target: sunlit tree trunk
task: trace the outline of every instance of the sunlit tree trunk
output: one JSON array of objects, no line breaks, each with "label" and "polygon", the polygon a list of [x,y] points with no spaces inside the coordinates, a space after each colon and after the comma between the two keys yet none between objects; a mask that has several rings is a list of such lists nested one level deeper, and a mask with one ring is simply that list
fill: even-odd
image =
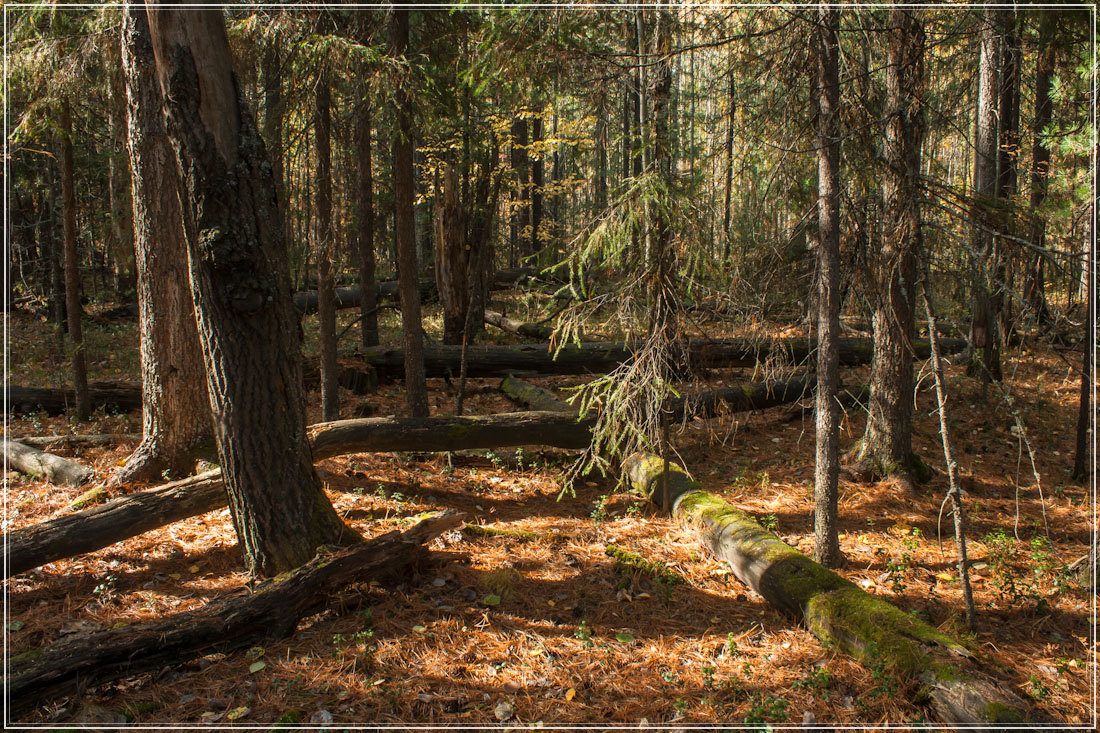
[{"label": "sunlit tree trunk", "polygon": [[212,441],[210,406],[203,370],[203,361],[187,274],[187,250],[180,207],[178,179],[174,154],[165,135],[161,96],[155,75],[154,60],[145,7],[128,5],[124,14],[121,47],[128,111],[128,151],[130,160],[139,306],[142,377],[143,440],[109,482],[114,484],[135,481],[156,481],[167,470],[176,478],[191,472],[196,450]]},{"label": "sunlit tree trunk", "polygon": [[818,297],[815,485],[815,559],[826,566],[835,567],[842,561],[838,535],[839,427],[839,406],[837,400],[839,357],[840,264],[839,241],[840,206],[840,169],[838,40],[839,12],[835,7],[820,7],[817,12],[817,22],[814,36],[817,61],[817,80],[818,132],[817,136],[819,240],[817,262]]},{"label": "sunlit tree trunk", "polygon": [[924,34],[920,9],[895,8],[890,11],[887,35],[886,93],[886,124],[883,150],[885,165],[883,180],[883,233],[880,253],[872,266],[875,289],[873,322],[874,338],[868,420],[859,461],[875,476],[893,475],[907,485],[917,478],[919,459],[912,455],[913,363],[914,308],[917,296],[916,263],[920,245],[920,160],[924,128],[923,112]]},{"label": "sunlit tree trunk", "polygon": [[275,186],[263,144],[234,73],[221,9],[152,5],[148,12],[158,77],[164,101],[167,133],[174,148],[181,181],[184,228],[188,248],[190,279],[204,357],[219,456],[234,525],[250,573],[271,576],[307,563],[321,544],[344,544],[358,537],[345,526],[326,497],[313,466],[308,440],[302,387],[300,331],[291,296],[286,245],[275,202]]}]

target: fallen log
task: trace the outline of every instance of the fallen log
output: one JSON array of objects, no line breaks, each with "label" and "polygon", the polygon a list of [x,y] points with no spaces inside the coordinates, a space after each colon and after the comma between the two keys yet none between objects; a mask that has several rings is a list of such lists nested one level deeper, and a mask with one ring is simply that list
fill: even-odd
[{"label": "fallen log", "polygon": [[93,507],[8,532],[6,536],[3,568],[5,578],[53,561],[97,550],[112,544],[181,520],[226,506],[227,502],[220,469],[215,469],[189,478],[168,483],[149,490],[127,495]]},{"label": "fallen log", "polygon": [[[471,346],[467,348],[467,376],[473,378],[502,378],[510,374],[521,376],[533,375],[605,373],[627,360],[633,351],[625,342],[586,342],[579,344],[568,344],[557,350],[549,343],[509,345]],[[779,354],[789,364],[800,364],[808,359],[813,346],[807,338],[793,338],[768,343],[745,339],[693,339],[685,345],[689,362],[695,368],[753,367],[773,354]],[[425,371],[428,377],[456,377],[459,373],[462,356],[462,346],[432,345],[424,348]],[[404,354],[401,348],[380,346],[362,350],[359,355],[383,377],[400,380],[404,374]],[[870,339],[840,339],[840,364],[850,366],[869,363],[873,351]],[[951,353],[960,351],[967,345],[963,339],[943,340],[941,345]],[[929,345],[925,340],[914,342],[917,358],[927,358]]]},{"label": "fallen log", "polygon": [[[3,577],[14,575],[53,561],[94,551],[154,529],[227,506],[220,468],[198,475],[111,500],[103,504],[8,532],[4,546]],[[369,418],[318,424],[309,428],[314,460],[348,453],[399,451],[444,451],[538,445],[577,449],[588,445],[590,425],[559,413],[526,412],[487,416],[440,418]]]},{"label": "fallen log", "polygon": [[[73,389],[38,388],[12,386],[6,386],[7,406],[9,414],[24,414],[43,411],[51,415],[61,414],[76,405]],[[92,409],[104,408],[127,412],[142,407],[141,387],[139,383],[127,382],[95,382],[89,384],[89,395]]]},{"label": "fallen log", "polygon": [[127,433],[125,434],[78,434],[20,437],[18,441],[28,446],[42,450],[61,448],[78,449],[76,448],[110,446],[141,441],[143,435],[136,433]]},{"label": "fallen log", "polygon": [[970,651],[954,639],[815,562],[764,530],[752,517],[714,495],[707,492],[679,466],[656,456],[637,454],[624,462],[623,472],[633,488],[699,531],[704,546],[732,567],[734,574],[773,606],[803,622],[816,637],[871,668],[884,670],[905,682],[920,684],[917,696],[929,702],[941,722],[948,725],[996,725],[1054,721],[1011,692],[1006,685],[988,676]]},{"label": "fallen log", "polygon": [[484,314],[484,319],[486,323],[493,325],[503,330],[535,340],[548,341],[552,336],[554,329],[549,326],[534,323],[522,322],[508,317],[496,311],[486,310]]},{"label": "fallen log", "polygon": [[[375,371],[370,366],[355,366],[342,363],[338,363],[337,384],[357,395],[371,394],[376,391],[378,386],[378,377]],[[319,364],[311,360],[304,360],[303,365],[303,383],[307,390],[319,389],[321,377]]]},{"label": "fallen log", "polygon": [[562,401],[549,390],[509,375],[503,379],[500,385],[500,390],[513,401],[530,409],[538,411],[557,412],[576,414],[577,409],[573,406]]},{"label": "fallen log", "polygon": [[35,477],[44,478],[52,484],[63,484],[73,486],[79,486],[89,479],[93,473],[90,468],[81,464],[37,449],[16,441],[4,439],[3,444],[5,458],[8,466],[22,473]]},{"label": "fallen log", "polygon": [[283,638],[293,633],[300,620],[325,608],[330,598],[352,583],[375,581],[390,582],[407,579],[411,568],[429,556],[424,544],[448,530],[463,526],[461,513],[450,511],[423,519],[405,532],[394,531],[332,555],[322,553],[308,564],[244,592],[235,593],[212,602],[198,611],[178,614],[163,621],[138,623],[67,639],[8,659],[6,686],[12,713],[24,714],[41,702],[93,686],[180,663],[215,652],[229,652],[248,647],[265,638]]},{"label": "fallen log", "polygon": [[[493,289],[506,289],[525,279],[537,278],[538,269],[529,267],[500,270],[495,273],[492,282]],[[353,309],[360,307],[360,285],[334,289],[335,310]],[[318,295],[316,290],[297,292],[294,297],[295,308],[302,314],[316,313],[318,308]],[[375,283],[376,302],[398,299],[398,280],[388,280]],[[434,279],[419,280],[419,291],[422,302],[433,302],[438,300],[438,292]]]}]

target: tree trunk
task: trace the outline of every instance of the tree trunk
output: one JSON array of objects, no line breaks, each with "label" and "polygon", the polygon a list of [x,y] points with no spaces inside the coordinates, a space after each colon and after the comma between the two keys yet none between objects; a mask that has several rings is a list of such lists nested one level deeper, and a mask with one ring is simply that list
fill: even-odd
[{"label": "tree trunk", "polygon": [[467,281],[469,256],[464,213],[460,196],[460,181],[457,169],[448,161],[443,167],[442,176],[437,169],[435,176],[434,219],[436,237],[435,260],[435,275],[443,316],[443,343],[457,345],[462,343],[469,302],[470,289]]},{"label": "tree trunk", "polygon": [[981,33],[978,84],[978,99],[974,155],[971,253],[972,316],[970,338],[973,349],[968,372],[981,378],[984,383],[1001,380],[1000,361],[993,279],[995,268],[992,231],[995,227],[991,214],[996,202],[997,74],[998,63],[997,44],[997,9],[986,7],[981,12]]},{"label": "tree trunk", "polygon": [[[407,402],[410,414],[414,417],[426,417],[429,412],[424,366],[422,325],[418,284],[418,266],[414,227],[413,113],[412,97],[408,78],[402,76],[403,80],[396,91],[395,102],[396,121],[393,140],[393,179],[395,206],[395,223],[402,317],[402,342],[407,359],[403,359]],[[406,62],[409,38],[409,9],[396,5],[391,11],[389,49],[390,55],[397,61]]]},{"label": "tree trunk", "polygon": [[82,306],[80,302],[81,280],[77,242],[72,139],[72,127],[69,100],[64,98],[61,104],[59,124],[61,139],[61,181],[63,220],[63,239],[67,325],[71,349],[72,371],[75,395],[76,418],[81,421],[89,420],[91,414],[85,353],[81,329]]},{"label": "tree trunk", "polygon": [[[1089,239],[1092,245],[1089,250],[1084,265],[1086,271],[1087,299],[1084,335],[1082,340],[1083,360],[1079,399],[1079,412],[1076,430],[1076,440],[1074,464],[1071,474],[1074,479],[1081,480],[1090,477],[1090,468],[1095,468],[1095,459],[1090,448],[1095,448],[1096,410],[1096,389],[1094,369],[1096,355],[1098,314],[1097,307],[1096,255],[1095,244],[1097,235],[1098,211],[1100,203],[1094,190],[1090,223],[1091,235]],[[1093,153],[1097,168],[1095,174],[1100,176],[1100,147]],[[1089,458],[1093,458],[1093,466],[1089,465]]]},{"label": "tree trunk", "polygon": [[73,461],[41,451],[16,441],[4,439],[4,456],[8,467],[36,478],[43,478],[50,483],[79,486],[89,479],[93,473],[91,469]]},{"label": "tree trunk", "polygon": [[[511,131],[512,141],[511,164],[516,176],[516,194],[513,205],[512,232],[513,236],[512,247],[513,253],[517,250],[517,242],[526,242],[528,227],[530,223],[530,198],[528,140],[528,124],[527,119],[522,112],[514,118]],[[526,245],[518,246],[522,256],[526,254]],[[513,256],[512,267],[516,265]]]},{"label": "tree trunk", "polygon": [[1017,162],[1019,155],[1019,140],[1020,45],[1015,26],[1015,11],[1009,7],[999,10],[1002,59],[999,75],[998,112],[999,129],[997,175],[997,197],[999,201],[997,227],[1005,236],[998,236],[994,246],[997,282],[995,307],[999,320],[999,336],[1007,344],[1014,333],[1012,318],[1012,300],[1009,296],[1014,278],[1016,257],[1013,247],[1008,244],[1006,237],[1015,237],[1017,230],[1014,200],[1018,185]]},{"label": "tree trunk", "polygon": [[336,345],[333,268],[334,237],[332,223],[332,205],[330,89],[329,73],[323,62],[315,90],[315,123],[316,187],[316,223],[315,250],[317,254],[318,284],[318,321],[321,363],[321,388],[322,416],[325,421],[339,419],[339,390],[337,382],[337,352]]},{"label": "tree trunk", "polygon": [[733,66],[731,43],[730,59],[728,100],[729,108],[727,118],[725,181],[725,187],[723,213],[723,229],[724,239],[723,264],[729,265],[732,244],[731,236],[732,195],[736,109],[736,79]]},{"label": "tree trunk", "polygon": [[886,166],[883,183],[883,245],[873,272],[876,289],[873,321],[875,346],[871,369],[869,417],[858,460],[875,476],[895,475],[911,488],[919,459],[912,455],[913,357],[912,348],[917,280],[916,262],[920,245],[921,152],[924,128],[923,115],[924,33],[920,9],[895,8],[891,11],[886,74],[887,115],[884,151]]},{"label": "tree trunk", "polygon": [[108,484],[157,480],[165,469],[179,476],[190,472],[194,449],[212,440],[209,399],[203,375],[203,364],[191,293],[187,280],[187,256],[174,155],[166,136],[145,7],[127,4],[124,16],[121,47],[128,109],[128,149],[131,172],[142,368],[141,406],[143,410],[143,440],[120,469],[113,474]]},{"label": "tree trunk", "polygon": [[543,154],[539,147],[543,134],[543,120],[540,109],[530,120],[531,144],[535,149],[530,165],[531,182],[530,187],[530,238],[528,246],[530,256],[534,257],[539,255],[542,245],[542,240],[540,230],[542,225],[543,203],[544,168]]},{"label": "tree trunk", "polygon": [[1031,218],[1030,243],[1033,249],[1031,265],[1027,270],[1025,289],[1025,298],[1038,322],[1044,326],[1052,323],[1045,296],[1046,222],[1046,213],[1041,211],[1047,196],[1050,160],[1050,150],[1043,136],[1052,119],[1052,103],[1050,95],[1055,62],[1054,27],[1054,12],[1041,13],[1038,42],[1038,57],[1036,67],[1033,127],[1033,152],[1031,174],[1030,213]]},{"label": "tree trunk", "polygon": [[111,681],[178,664],[214,652],[229,652],[246,648],[265,638],[278,639],[293,634],[300,620],[325,608],[331,598],[352,583],[407,581],[413,567],[427,560],[426,543],[449,530],[462,527],[462,514],[450,511],[423,519],[405,532],[393,531],[347,550],[317,557],[295,572],[284,574],[244,593],[231,593],[194,612],[181,613],[165,620],[125,625],[87,635],[75,636],[9,659],[6,682],[15,714],[25,713],[42,700],[53,699]]},{"label": "tree trunk", "polygon": [[375,275],[376,270],[374,201],[372,159],[372,106],[370,98],[371,91],[369,87],[362,92],[362,97],[356,108],[356,132],[358,188],[358,238],[361,333],[361,343],[364,348],[379,345]]},{"label": "tree trunk", "polygon": [[568,413],[577,415],[577,409],[573,406],[562,401],[549,390],[509,375],[503,379],[500,385],[501,391],[513,401],[535,411]]},{"label": "tree trunk", "polygon": [[834,7],[818,8],[815,36],[817,56],[818,133],[817,137],[819,242],[817,262],[818,304],[815,436],[815,559],[828,567],[838,567],[842,561],[838,535],[839,427],[839,406],[836,399],[839,380],[839,339],[840,279],[839,229],[840,223],[840,166],[838,41],[839,11]]},{"label": "tree trunk", "polygon": [[608,100],[606,92],[602,92],[597,100],[596,119],[596,125],[594,139],[596,150],[596,176],[594,196],[595,211],[600,214],[606,209],[608,201],[607,171],[608,167]]},{"label": "tree trunk", "polygon": [[264,51],[261,62],[261,72],[263,79],[264,112],[263,133],[264,142],[269,154],[281,225],[286,227],[285,212],[286,205],[284,179],[284,163],[283,126],[285,111],[282,86],[283,63],[278,42],[273,41]]},{"label": "tree trunk", "polygon": [[327,499],[313,467],[305,432],[299,328],[291,299],[286,247],[276,205],[274,182],[264,148],[233,71],[221,10],[151,6],[148,12],[169,137],[175,150],[182,182],[184,227],[188,247],[191,285],[199,325],[218,448],[234,523],[250,574],[274,575],[306,563],[320,544],[346,543],[358,538],[340,519]]},{"label": "tree trunk", "polygon": [[815,562],[768,533],[750,516],[705,490],[677,464],[668,464],[660,457],[637,454],[625,460],[622,471],[633,488],[698,531],[703,545],[732,568],[735,575],[774,607],[804,623],[810,632],[831,647],[910,685],[918,683],[940,722],[949,726],[990,725],[1050,721],[1049,717],[1009,691],[1010,687],[989,677],[975,657],[959,642]]}]

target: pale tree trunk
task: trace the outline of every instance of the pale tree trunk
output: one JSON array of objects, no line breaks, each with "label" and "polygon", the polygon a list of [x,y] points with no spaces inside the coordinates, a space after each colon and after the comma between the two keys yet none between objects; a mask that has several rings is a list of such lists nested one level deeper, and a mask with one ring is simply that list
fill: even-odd
[{"label": "pale tree trunk", "polygon": [[166,470],[176,477],[191,472],[194,454],[212,440],[209,399],[203,375],[203,364],[191,293],[187,280],[187,251],[180,208],[178,180],[174,155],[166,136],[145,8],[129,4],[124,15],[121,46],[128,111],[128,149],[131,173],[139,306],[142,377],[143,440],[125,463],[110,479],[109,484],[158,480]]},{"label": "pale tree trunk", "polygon": [[73,379],[76,401],[75,406],[77,419],[81,421],[89,420],[91,414],[85,353],[81,329],[82,308],[80,301],[81,280],[77,244],[72,137],[72,127],[69,101],[66,97],[62,100],[59,119],[61,140],[61,181],[63,220],[63,236],[65,287],[65,297]]},{"label": "pale tree trunk", "polygon": [[221,465],[234,525],[250,574],[272,576],[307,563],[321,544],[346,544],[359,538],[340,519],[325,495],[313,465],[306,433],[299,327],[292,301],[285,240],[275,201],[275,185],[264,147],[234,73],[221,10],[153,5],[148,12],[158,75],[164,101],[167,133],[175,151],[182,185],[183,217],[189,258],[190,280],[199,327]]},{"label": "pale tree trunk", "polygon": [[840,194],[839,170],[840,166],[838,44],[839,11],[834,7],[822,7],[817,10],[816,29],[818,132],[817,138],[819,243],[817,260],[818,296],[815,485],[815,559],[826,566],[835,567],[843,562],[838,537],[839,425],[839,407],[837,401],[839,358],[840,263],[839,244]]},{"label": "pale tree trunk", "polygon": [[920,158],[924,128],[923,113],[924,33],[919,9],[893,8],[889,17],[886,75],[886,101],[887,117],[884,144],[885,169],[883,183],[883,228],[882,247],[873,268],[875,295],[873,323],[874,339],[868,420],[860,457],[864,469],[877,476],[895,475],[906,487],[924,471],[919,459],[912,454],[913,360],[914,313],[917,281],[916,261],[920,244]]},{"label": "pale tree trunk", "polygon": [[339,405],[339,390],[337,380],[337,358],[335,324],[334,286],[332,266],[334,243],[332,220],[331,141],[331,121],[330,112],[331,100],[328,70],[322,67],[315,91],[315,106],[316,206],[317,211],[315,243],[318,275],[318,322],[321,357],[322,418],[327,421],[338,419]]},{"label": "pale tree trunk", "polygon": [[984,383],[1000,380],[1000,361],[993,276],[995,270],[991,212],[996,200],[997,76],[998,61],[996,9],[987,7],[982,10],[977,110],[974,157],[971,250],[972,317],[970,335],[973,350],[968,372],[981,378]]},{"label": "pale tree trunk", "polygon": [[[414,189],[412,97],[406,78],[396,91],[395,100],[396,121],[393,142],[393,166],[395,213],[395,231],[397,248],[401,313],[402,317],[406,394],[410,415],[414,417],[426,417],[429,413],[427,390],[424,368],[423,340],[414,221]],[[403,6],[395,6],[392,10],[390,24],[389,54],[396,60],[406,60],[409,38],[409,9]]]},{"label": "pale tree trunk", "polygon": [[369,88],[362,91],[362,97],[356,109],[356,131],[358,190],[359,194],[358,209],[358,238],[361,332],[361,341],[364,348],[379,345],[377,310],[377,299],[375,290],[376,268],[375,243],[375,219],[372,162],[372,108]]},{"label": "pale tree trunk", "polygon": [[1039,29],[1038,56],[1036,67],[1030,202],[1031,227],[1030,234],[1030,243],[1033,249],[1031,265],[1028,269],[1025,287],[1025,298],[1038,322],[1043,325],[1050,325],[1051,319],[1045,296],[1046,216],[1041,210],[1047,195],[1050,159],[1050,151],[1042,137],[1052,118],[1052,101],[1050,96],[1055,59],[1054,30],[1054,14],[1050,10],[1042,13]]}]

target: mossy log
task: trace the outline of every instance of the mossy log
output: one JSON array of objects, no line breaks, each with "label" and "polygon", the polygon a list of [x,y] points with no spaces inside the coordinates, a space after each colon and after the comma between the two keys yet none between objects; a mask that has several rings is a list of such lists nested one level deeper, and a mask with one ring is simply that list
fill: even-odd
[{"label": "mossy log", "polygon": [[929,703],[940,721],[947,725],[990,726],[1027,723],[1056,723],[1048,715],[1033,708],[1004,684],[987,675],[971,651],[955,639],[877,597],[793,549],[762,528],[751,516],[705,490],[679,466],[657,457],[638,453],[624,463],[623,470],[632,488],[654,501],[660,507],[668,507],[682,522],[698,530],[703,544],[718,558],[728,563],[737,577],[775,607],[801,621],[818,639],[874,669],[882,670],[917,688],[916,697]]},{"label": "mossy log", "polygon": [[484,314],[485,322],[506,331],[534,340],[547,341],[551,338],[554,328],[539,324],[519,321],[508,317],[496,311],[486,310]]},{"label": "mossy log", "polygon": [[[227,506],[220,468],[196,476],[118,498],[94,507],[6,533],[4,578],[53,561],[96,550],[183,519]],[[484,416],[429,418],[369,418],[317,424],[309,428],[314,459],[361,452],[445,451],[537,445],[574,449],[587,447],[590,437],[590,424],[560,413],[526,412]]]},{"label": "mossy log", "polygon": [[178,614],[162,621],[135,624],[74,637],[8,659],[6,682],[10,711],[20,716],[40,703],[96,685],[177,664],[214,652],[228,652],[248,647],[265,638],[281,638],[292,634],[300,620],[323,609],[331,597],[351,584],[373,581],[394,582],[407,579],[411,568],[429,555],[423,544],[462,524],[460,512],[449,511],[424,519],[403,533],[395,531],[331,555],[323,553],[306,565],[243,592],[234,593],[210,603],[198,611]]},{"label": "mossy log", "polygon": [[30,436],[18,438],[18,441],[28,446],[42,450],[48,450],[61,448],[76,449],[92,447],[110,446],[140,442],[143,436],[138,433],[126,433],[122,434],[76,434],[45,436]]},{"label": "mossy log", "polygon": [[[548,343],[511,345],[471,346],[466,349],[467,376],[473,378],[502,378],[510,374],[520,376],[607,373],[628,359],[633,351],[629,344],[622,342],[585,342],[580,344],[568,344],[559,349]],[[812,349],[812,342],[804,338],[782,339],[770,342],[731,338],[727,339],[693,339],[681,345],[692,368],[719,368],[752,367],[774,353],[781,353],[783,360],[791,364],[806,362]],[[458,377],[462,356],[462,346],[434,345],[424,349],[425,370],[428,377]],[[381,346],[362,350],[360,356],[383,377],[400,380],[404,374],[404,356],[401,348]],[[840,364],[850,366],[870,363],[873,343],[868,339],[840,339]],[[961,350],[965,345],[965,340],[944,340],[942,345],[946,353]],[[927,341],[916,341],[916,357],[925,358],[929,353]]]},{"label": "mossy log", "polygon": [[30,476],[43,478],[53,484],[61,484],[73,486],[80,486],[92,476],[92,469],[74,461],[45,452],[16,441],[3,439],[4,455],[9,467]]},{"label": "mossy log", "polygon": [[[50,415],[62,414],[75,406],[75,397],[72,389],[24,387],[8,385],[6,389],[7,395],[7,409],[10,414],[26,414],[43,411]],[[141,383],[105,381],[89,383],[89,397],[92,410],[101,408],[125,412],[142,408]]]},{"label": "mossy log", "polygon": [[513,401],[532,410],[575,414],[577,411],[575,407],[561,400],[549,390],[509,375],[503,379],[500,385],[500,390]]}]

